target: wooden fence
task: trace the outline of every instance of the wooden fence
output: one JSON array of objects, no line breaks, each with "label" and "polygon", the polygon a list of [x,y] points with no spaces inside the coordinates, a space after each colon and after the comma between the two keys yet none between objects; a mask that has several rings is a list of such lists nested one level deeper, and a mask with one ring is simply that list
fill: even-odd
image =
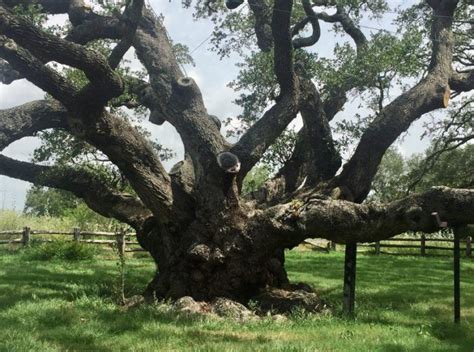
[{"label": "wooden fence", "polygon": [[[120,253],[130,252],[145,251],[140,247],[135,247],[140,244],[135,240],[134,242],[132,238],[136,237],[136,233],[128,233],[122,230],[117,232],[101,232],[81,231],[80,229],[76,228],[69,232],[60,231],[36,230],[32,230],[28,227],[24,227],[23,230],[11,231],[0,231],[0,244],[20,244],[24,246],[29,246],[32,240],[35,242],[51,242],[54,240],[50,238],[44,238],[45,235],[50,236],[70,236],[72,241],[90,244],[116,246]],[[93,239],[93,237],[108,238],[110,239]],[[20,237],[10,238],[13,236],[22,236]]]},{"label": "wooden fence", "polygon": [[[395,237],[388,240],[365,244],[359,244],[360,247],[371,247],[375,249],[375,254],[380,255],[382,247],[383,248],[418,249],[421,256],[427,256],[427,250],[439,250],[454,251],[454,239],[444,238],[433,238],[427,237],[423,233],[420,238],[399,238]],[[472,257],[472,237],[468,236],[460,241],[464,246],[460,249],[465,253],[466,257]],[[447,243],[445,244],[453,243],[453,246],[441,246],[440,244]],[[436,242],[436,245],[429,245],[430,242]],[[400,242],[403,242],[407,244],[398,243]]]},{"label": "wooden fence", "polygon": [[[454,251],[454,239],[434,237],[427,237],[423,234],[420,238],[395,237],[390,239],[372,243],[359,243],[357,247],[360,248],[374,248],[375,254],[380,255],[382,248],[401,249],[417,249],[421,256],[429,255],[431,250],[435,250]],[[318,239],[307,239],[304,244],[309,245],[312,249],[324,251],[328,252],[332,250],[336,250],[336,243],[329,241]],[[467,237],[460,241],[462,245],[461,250],[465,253],[466,257],[472,257],[472,237]],[[449,244],[452,243],[452,246],[444,245],[441,244]],[[430,245],[430,243],[434,243],[436,245]]]},{"label": "wooden fence", "polygon": [[[73,241],[84,243],[102,245],[116,245],[120,253],[144,251],[139,245],[138,241],[133,241],[132,238],[136,237],[136,233],[126,233],[125,231],[111,232],[100,232],[80,231],[80,229],[76,228],[69,232],[59,231],[52,231],[32,230],[26,226],[23,230],[11,231],[0,231],[0,244],[21,244],[25,246],[29,245],[32,239],[36,242],[52,242],[53,240],[49,238],[32,238],[34,237],[47,235],[56,236],[70,236]],[[383,248],[418,249],[421,256],[427,255],[427,250],[445,250],[454,251],[454,246],[429,245],[429,242],[444,243],[454,243],[454,239],[442,238],[430,238],[423,234],[420,238],[402,238],[396,237],[387,240],[371,243],[359,244],[358,247],[372,247],[378,256]],[[465,245],[461,249],[467,257],[472,257],[472,237],[468,237],[460,241]],[[327,250],[336,250],[336,244],[332,242],[327,242]],[[21,237],[2,239],[2,238],[21,235]],[[93,239],[93,237],[110,238],[112,239]],[[323,249],[325,248],[316,245],[316,247]],[[311,241],[306,241],[310,244],[314,245]],[[400,244],[402,242],[409,244]]]}]

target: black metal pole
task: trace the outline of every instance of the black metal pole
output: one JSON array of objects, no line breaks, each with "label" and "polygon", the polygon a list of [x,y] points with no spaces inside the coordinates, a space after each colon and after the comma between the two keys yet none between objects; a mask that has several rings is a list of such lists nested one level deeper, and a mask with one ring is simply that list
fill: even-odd
[{"label": "black metal pole", "polygon": [[356,275],[357,244],[358,243],[349,243],[351,244],[346,244],[345,251],[344,281],[343,298],[343,309],[346,313],[353,314],[355,305],[355,297]]},{"label": "black metal pole", "polygon": [[460,323],[461,311],[460,313],[461,307],[460,309],[461,304],[460,299],[460,235],[461,229],[457,227],[453,228],[454,238],[454,261],[453,259],[454,265],[454,323]]}]

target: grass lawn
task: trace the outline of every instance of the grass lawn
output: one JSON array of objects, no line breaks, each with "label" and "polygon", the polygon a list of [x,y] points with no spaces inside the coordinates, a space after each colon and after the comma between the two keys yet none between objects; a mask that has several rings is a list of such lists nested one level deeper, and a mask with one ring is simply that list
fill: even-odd
[{"label": "grass lawn", "polygon": [[[452,260],[447,257],[427,257],[380,255],[358,255],[357,316],[352,320],[341,315],[343,254],[339,252],[324,254],[307,251],[292,251],[288,253],[287,266],[292,279],[312,284],[330,304],[333,313],[322,316],[297,313],[284,323],[275,323],[270,319],[244,324],[198,318],[177,317],[162,305],[148,305],[125,311],[113,303],[115,289],[119,280],[116,260],[104,256],[97,259],[74,262],[30,260],[22,251],[16,252],[0,249],[0,351],[266,351],[474,351],[474,260],[462,258],[462,326],[452,324]],[[140,292],[152,276],[154,265],[148,258],[131,258],[127,259],[126,283],[128,296]]]}]

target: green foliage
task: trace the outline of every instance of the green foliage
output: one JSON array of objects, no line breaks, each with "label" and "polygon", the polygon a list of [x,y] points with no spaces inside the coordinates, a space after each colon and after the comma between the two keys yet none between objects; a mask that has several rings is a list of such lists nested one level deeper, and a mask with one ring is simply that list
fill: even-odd
[{"label": "green foliage", "polygon": [[34,245],[24,250],[24,256],[29,260],[40,260],[44,261],[55,260],[76,261],[81,260],[89,260],[93,259],[97,252],[97,248],[94,246],[82,243],[58,240],[54,240],[53,242]]},{"label": "green foliage", "polygon": [[394,148],[389,149],[382,160],[372,185],[372,192],[367,199],[383,202],[387,202],[395,200],[414,192],[421,192],[426,191],[435,186],[444,186],[456,188],[474,188],[474,145],[470,144],[463,147],[441,153],[434,161],[430,158],[433,151],[433,147],[428,149],[424,154],[416,154],[411,157],[406,159],[398,152]]},{"label": "green foliage", "polygon": [[388,202],[399,198],[406,195],[406,176],[407,171],[406,169],[407,165],[402,155],[394,148],[389,148],[385,154],[372,184],[372,193],[370,195],[369,200],[376,200],[380,202]]},{"label": "green foliage", "polygon": [[14,6],[13,11],[16,15],[20,16],[38,26],[43,27],[47,19],[47,15],[41,12],[41,8],[42,9],[41,5],[35,4],[29,4],[25,6],[21,5]]},{"label": "green foliage", "polygon": [[291,156],[293,152],[296,142],[297,136],[297,132],[290,129],[286,129],[277,139],[271,147],[266,151],[261,160],[261,162],[268,166],[272,173],[276,173],[285,163]]},{"label": "green foliage", "polygon": [[195,63],[189,51],[189,47],[183,44],[179,43],[173,43],[172,41],[172,49],[176,59],[179,64],[184,65],[190,65],[195,66]]},{"label": "green foliage", "polygon": [[[30,219],[52,218],[56,221],[61,220],[68,226],[67,230],[69,231],[74,227],[91,230],[109,230],[119,226],[119,222],[115,220],[101,216],[90,209],[81,199],[77,198],[72,194],[65,191],[34,186],[27,192],[24,211],[25,214],[31,216]],[[26,226],[39,230],[55,230],[47,224],[40,228],[35,227],[25,219],[20,227]],[[8,228],[10,231],[16,227]]]},{"label": "green foliage", "polygon": [[[423,158],[418,155],[408,161],[408,186],[411,191],[418,192],[425,191],[434,186],[446,186],[456,188],[474,188],[474,144],[469,144],[464,147],[445,152],[439,155],[436,161],[432,163]],[[425,154],[430,157],[432,150],[429,149]]]},{"label": "green foliage", "polygon": [[13,230],[20,230],[24,227],[27,226],[35,230],[46,230],[71,231],[75,227],[73,221],[68,218],[59,218],[47,216],[35,216],[17,213],[17,212],[9,210],[0,211],[0,231]]},{"label": "green foliage", "polygon": [[121,223],[114,219],[104,217],[93,211],[82,201],[77,205],[77,207],[66,210],[64,216],[72,222],[74,223],[74,227],[77,227],[81,229],[92,229],[96,230],[101,229],[113,230],[121,225]]},{"label": "green foliage", "polygon": [[64,217],[68,210],[78,207],[79,200],[70,193],[69,192],[57,189],[49,189],[38,186],[33,186],[27,191],[24,210],[25,214],[36,216]]},{"label": "green foliage", "polygon": [[263,164],[253,168],[246,176],[243,182],[242,189],[242,194],[247,194],[258,190],[270,177],[271,172],[268,166]]}]

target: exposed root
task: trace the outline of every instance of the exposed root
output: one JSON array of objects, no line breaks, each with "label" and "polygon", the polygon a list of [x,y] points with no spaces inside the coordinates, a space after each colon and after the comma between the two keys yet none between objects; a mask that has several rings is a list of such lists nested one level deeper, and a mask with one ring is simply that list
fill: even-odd
[{"label": "exposed root", "polygon": [[261,292],[256,298],[259,308],[263,312],[270,312],[284,314],[292,313],[296,310],[302,310],[313,313],[321,312],[327,308],[327,306],[323,300],[317,294],[313,292],[305,285],[293,285],[286,288],[267,288],[261,291]]}]

